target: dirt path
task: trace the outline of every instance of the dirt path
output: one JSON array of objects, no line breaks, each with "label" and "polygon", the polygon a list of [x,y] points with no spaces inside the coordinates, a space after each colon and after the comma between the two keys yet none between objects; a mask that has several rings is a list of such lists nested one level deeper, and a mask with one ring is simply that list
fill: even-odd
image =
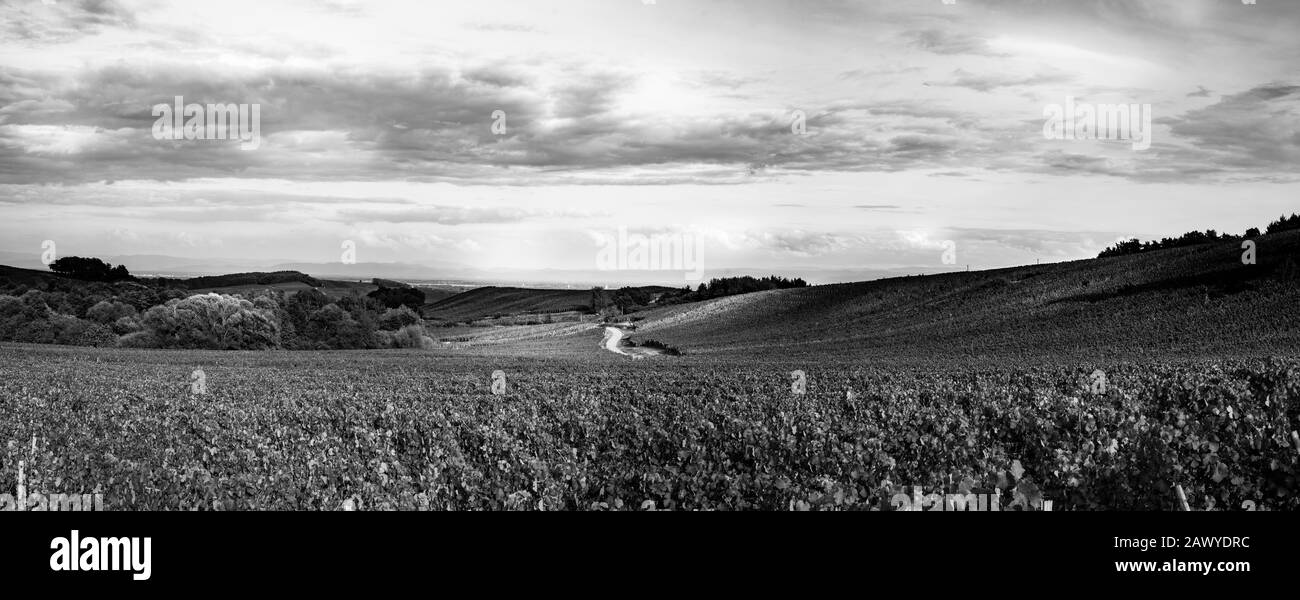
[{"label": "dirt path", "polygon": [[620,328],[605,326],[605,335],[601,345],[607,350],[619,354],[630,356],[632,355],[625,351],[619,346],[624,335]]},{"label": "dirt path", "polygon": [[662,351],[654,348],[638,347],[624,348],[621,344],[623,338],[625,334],[622,329],[617,327],[605,326],[605,336],[602,342],[602,347],[607,350],[615,353],[631,357],[633,359],[641,359],[662,354]]}]

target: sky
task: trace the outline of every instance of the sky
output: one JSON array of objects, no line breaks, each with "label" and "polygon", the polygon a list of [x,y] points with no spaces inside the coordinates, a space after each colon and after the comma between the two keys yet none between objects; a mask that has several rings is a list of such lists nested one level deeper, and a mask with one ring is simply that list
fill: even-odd
[{"label": "sky", "polygon": [[[782,1],[764,0],[343,1],[0,0],[0,252],[38,260],[48,239],[62,255],[164,255],[231,264],[336,263],[350,243],[355,261],[419,264],[433,277],[446,268],[592,272],[603,244],[622,231],[697,245],[705,276],[731,269],[761,270],[823,282],[861,278],[855,272],[986,268],[1088,258],[1121,237],[1153,238],[1206,229],[1240,233],[1300,208],[1300,2],[1216,0],[1085,1],[977,0]],[[1151,121],[1147,148],[1123,139],[1050,139],[1045,134],[1051,105],[1136,104]],[[186,103],[257,106],[258,141],[156,137],[159,104],[171,106],[178,95]],[[684,280],[683,270],[663,273],[665,280]]]}]

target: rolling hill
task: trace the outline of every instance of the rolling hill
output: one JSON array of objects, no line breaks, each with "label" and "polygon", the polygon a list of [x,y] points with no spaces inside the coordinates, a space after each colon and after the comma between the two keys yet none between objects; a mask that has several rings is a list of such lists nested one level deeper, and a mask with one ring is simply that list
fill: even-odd
[{"label": "rolling hill", "polygon": [[[920,364],[966,359],[1104,359],[1149,361],[1177,357],[1300,355],[1300,230],[1256,237],[1256,264],[1243,264],[1241,242],[1223,242],[1150,251],[1132,255],[991,270],[910,277],[759,292],[641,311],[630,338],[641,343],[650,338],[681,349],[687,356],[742,360],[797,358],[801,360],[827,358]],[[467,351],[477,347],[493,352],[601,354],[602,326],[592,323],[575,326],[520,326],[454,333]],[[447,314],[471,316],[541,306],[549,300],[556,309],[580,300],[579,294],[483,288],[440,302]]]},{"label": "rolling hill", "polygon": [[1300,352],[1300,230],[1257,237],[1257,264],[1242,264],[1243,251],[1238,242],[1216,243],[1101,259],[762,292],[643,312],[636,336],[667,342],[695,355],[832,355],[868,358],[1021,357],[1068,356],[1155,358],[1171,355],[1250,355]]},{"label": "rolling hill", "polygon": [[[487,286],[470,290],[426,305],[423,312],[425,317],[447,322],[460,322],[507,315],[556,313],[571,311],[587,311],[591,302],[591,289],[543,289]],[[646,286],[641,289],[653,294],[669,291],[673,288]]]}]

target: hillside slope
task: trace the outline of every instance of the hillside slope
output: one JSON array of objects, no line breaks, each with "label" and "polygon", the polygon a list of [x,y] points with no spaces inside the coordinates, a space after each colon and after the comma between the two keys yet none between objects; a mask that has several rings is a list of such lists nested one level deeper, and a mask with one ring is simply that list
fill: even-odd
[{"label": "hillside slope", "polygon": [[0,265],[0,282],[12,284],[37,285],[43,283],[49,283],[55,281],[65,279],[49,271],[44,271],[4,265]]},{"label": "hillside slope", "polygon": [[1243,265],[1239,243],[1218,243],[1103,259],[771,291],[654,310],[639,324],[637,336],[667,342],[692,355],[831,355],[868,358],[1023,357],[1072,356],[1155,358],[1171,355],[1300,353],[1300,231],[1257,237],[1257,265]]},{"label": "hillside slope", "polygon": [[463,321],[491,316],[530,313],[560,312],[586,307],[590,302],[591,290],[553,289],[537,289],[489,286],[471,290],[428,304],[424,310],[424,317],[448,321]]}]

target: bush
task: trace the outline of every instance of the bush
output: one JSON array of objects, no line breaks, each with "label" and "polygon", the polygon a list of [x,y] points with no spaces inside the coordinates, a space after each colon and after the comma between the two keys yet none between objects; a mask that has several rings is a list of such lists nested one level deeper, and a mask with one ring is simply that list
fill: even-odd
[{"label": "bush", "polygon": [[678,349],[656,340],[648,339],[639,344],[643,347],[653,348],[661,351],[665,354],[671,356],[680,356],[681,352]]},{"label": "bush", "polygon": [[164,346],[163,342],[156,337],[151,331],[137,331],[122,336],[118,339],[117,346],[124,348],[158,348]]},{"label": "bush", "polygon": [[97,303],[87,310],[85,314],[87,319],[101,324],[108,325],[113,323],[122,318],[134,316],[137,312],[134,306],[120,302],[104,300]]},{"label": "bush", "polygon": [[331,303],[312,313],[306,326],[305,335],[319,347],[342,349],[347,348],[364,348],[373,346],[373,341],[369,331],[354,319],[351,314],[336,304]]},{"label": "bush", "polygon": [[50,344],[55,343],[55,332],[49,320],[42,319],[19,323],[13,335],[13,341],[28,343],[41,343]]},{"label": "bush", "polygon": [[139,331],[142,327],[138,319],[134,316],[123,317],[114,322],[111,327],[114,333],[120,336]]},{"label": "bush", "polygon": [[392,335],[393,347],[400,348],[431,349],[435,347],[436,343],[431,337],[427,336],[423,327],[416,325],[409,325],[400,329]]},{"label": "bush", "polygon": [[420,322],[420,317],[415,311],[408,307],[403,305],[396,308],[389,309],[380,317],[379,321],[381,329],[389,331],[395,331]]},{"label": "bush", "polygon": [[73,344],[80,346],[111,347],[116,345],[118,341],[118,336],[114,334],[113,330],[106,326],[98,323],[89,323],[76,338]]},{"label": "bush", "polygon": [[[268,349],[280,347],[279,325],[274,313],[266,309],[258,309],[250,302],[236,296],[213,294],[191,296],[182,300],[173,300],[162,306],[156,306],[146,311],[141,320],[144,327],[161,347],[223,349]],[[142,336],[134,339],[146,339]]]},{"label": "bush", "polygon": [[57,344],[68,345],[77,345],[82,335],[92,323],[69,315],[59,314],[53,314],[49,318],[54,337],[53,342]]}]

